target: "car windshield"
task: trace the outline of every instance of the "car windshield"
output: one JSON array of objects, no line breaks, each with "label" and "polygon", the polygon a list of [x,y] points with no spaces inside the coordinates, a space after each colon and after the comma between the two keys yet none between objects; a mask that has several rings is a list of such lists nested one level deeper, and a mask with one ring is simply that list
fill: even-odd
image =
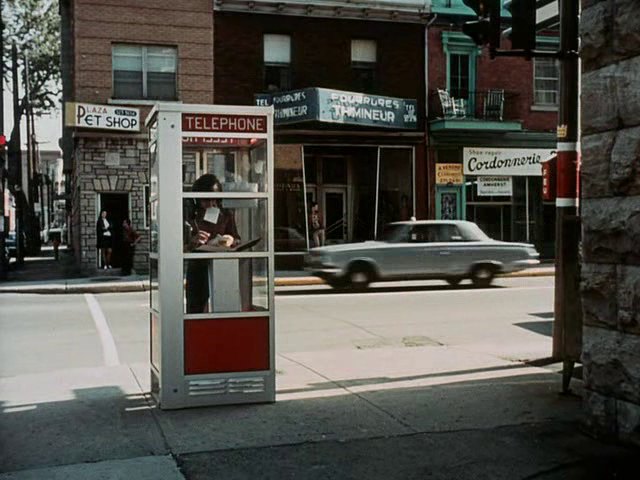
[{"label": "car windshield", "polygon": [[490,240],[490,237],[485,234],[475,223],[467,222],[465,223],[459,223],[458,227],[466,241],[483,241]]},{"label": "car windshield", "polygon": [[404,224],[389,224],[384,226],[383,230],[377,239],[380,241],[390,243],[394,243],[407,242],[408,238],[409,226]]}]

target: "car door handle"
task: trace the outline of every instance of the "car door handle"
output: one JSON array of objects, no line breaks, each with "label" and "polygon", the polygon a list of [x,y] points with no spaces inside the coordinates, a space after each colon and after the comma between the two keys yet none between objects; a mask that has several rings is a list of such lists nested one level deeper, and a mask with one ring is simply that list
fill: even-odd
[{"label": "car door handle", "polygon": [[439,252],[441,256],[447,256],[451,254],[451,252],[449,251],[441,251]]}]

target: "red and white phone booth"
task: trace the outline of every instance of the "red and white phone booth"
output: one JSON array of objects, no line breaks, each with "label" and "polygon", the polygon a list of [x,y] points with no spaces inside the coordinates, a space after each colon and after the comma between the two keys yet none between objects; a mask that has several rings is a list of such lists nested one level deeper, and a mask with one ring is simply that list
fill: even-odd
[{"label": "red and white phone booth", "polygon": [[273,217],[273,107],[249,107],[171,104],[159,103],[148,116],[150,164],[150,316],[151,391],[161,408],[168,409],[210,405],[267,402],[275,401]]}]

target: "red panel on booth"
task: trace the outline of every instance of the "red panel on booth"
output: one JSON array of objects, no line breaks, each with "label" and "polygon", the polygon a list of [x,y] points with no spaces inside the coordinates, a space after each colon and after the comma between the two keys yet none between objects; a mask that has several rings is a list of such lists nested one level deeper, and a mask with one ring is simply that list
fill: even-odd
[{"label": "red panel on booth", "polygon": [[270,369],[269,354],[269,317],[245,317],[234,318],[195,320],[186,320],[184,326],[184,366],[186,375],[266,370]]}]

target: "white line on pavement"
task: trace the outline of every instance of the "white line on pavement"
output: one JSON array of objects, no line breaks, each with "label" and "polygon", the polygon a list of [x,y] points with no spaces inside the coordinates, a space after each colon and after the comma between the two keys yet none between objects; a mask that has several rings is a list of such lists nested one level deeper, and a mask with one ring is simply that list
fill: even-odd
[{"label": "white line on pavement", "polygon": [[115,366],[120,364],[117,350],[114,339],[106,319],[102,310],[94,295],[87,293],[84,296],[91,313],[100,337],[103,353],[103,355],[106,366]]}]

